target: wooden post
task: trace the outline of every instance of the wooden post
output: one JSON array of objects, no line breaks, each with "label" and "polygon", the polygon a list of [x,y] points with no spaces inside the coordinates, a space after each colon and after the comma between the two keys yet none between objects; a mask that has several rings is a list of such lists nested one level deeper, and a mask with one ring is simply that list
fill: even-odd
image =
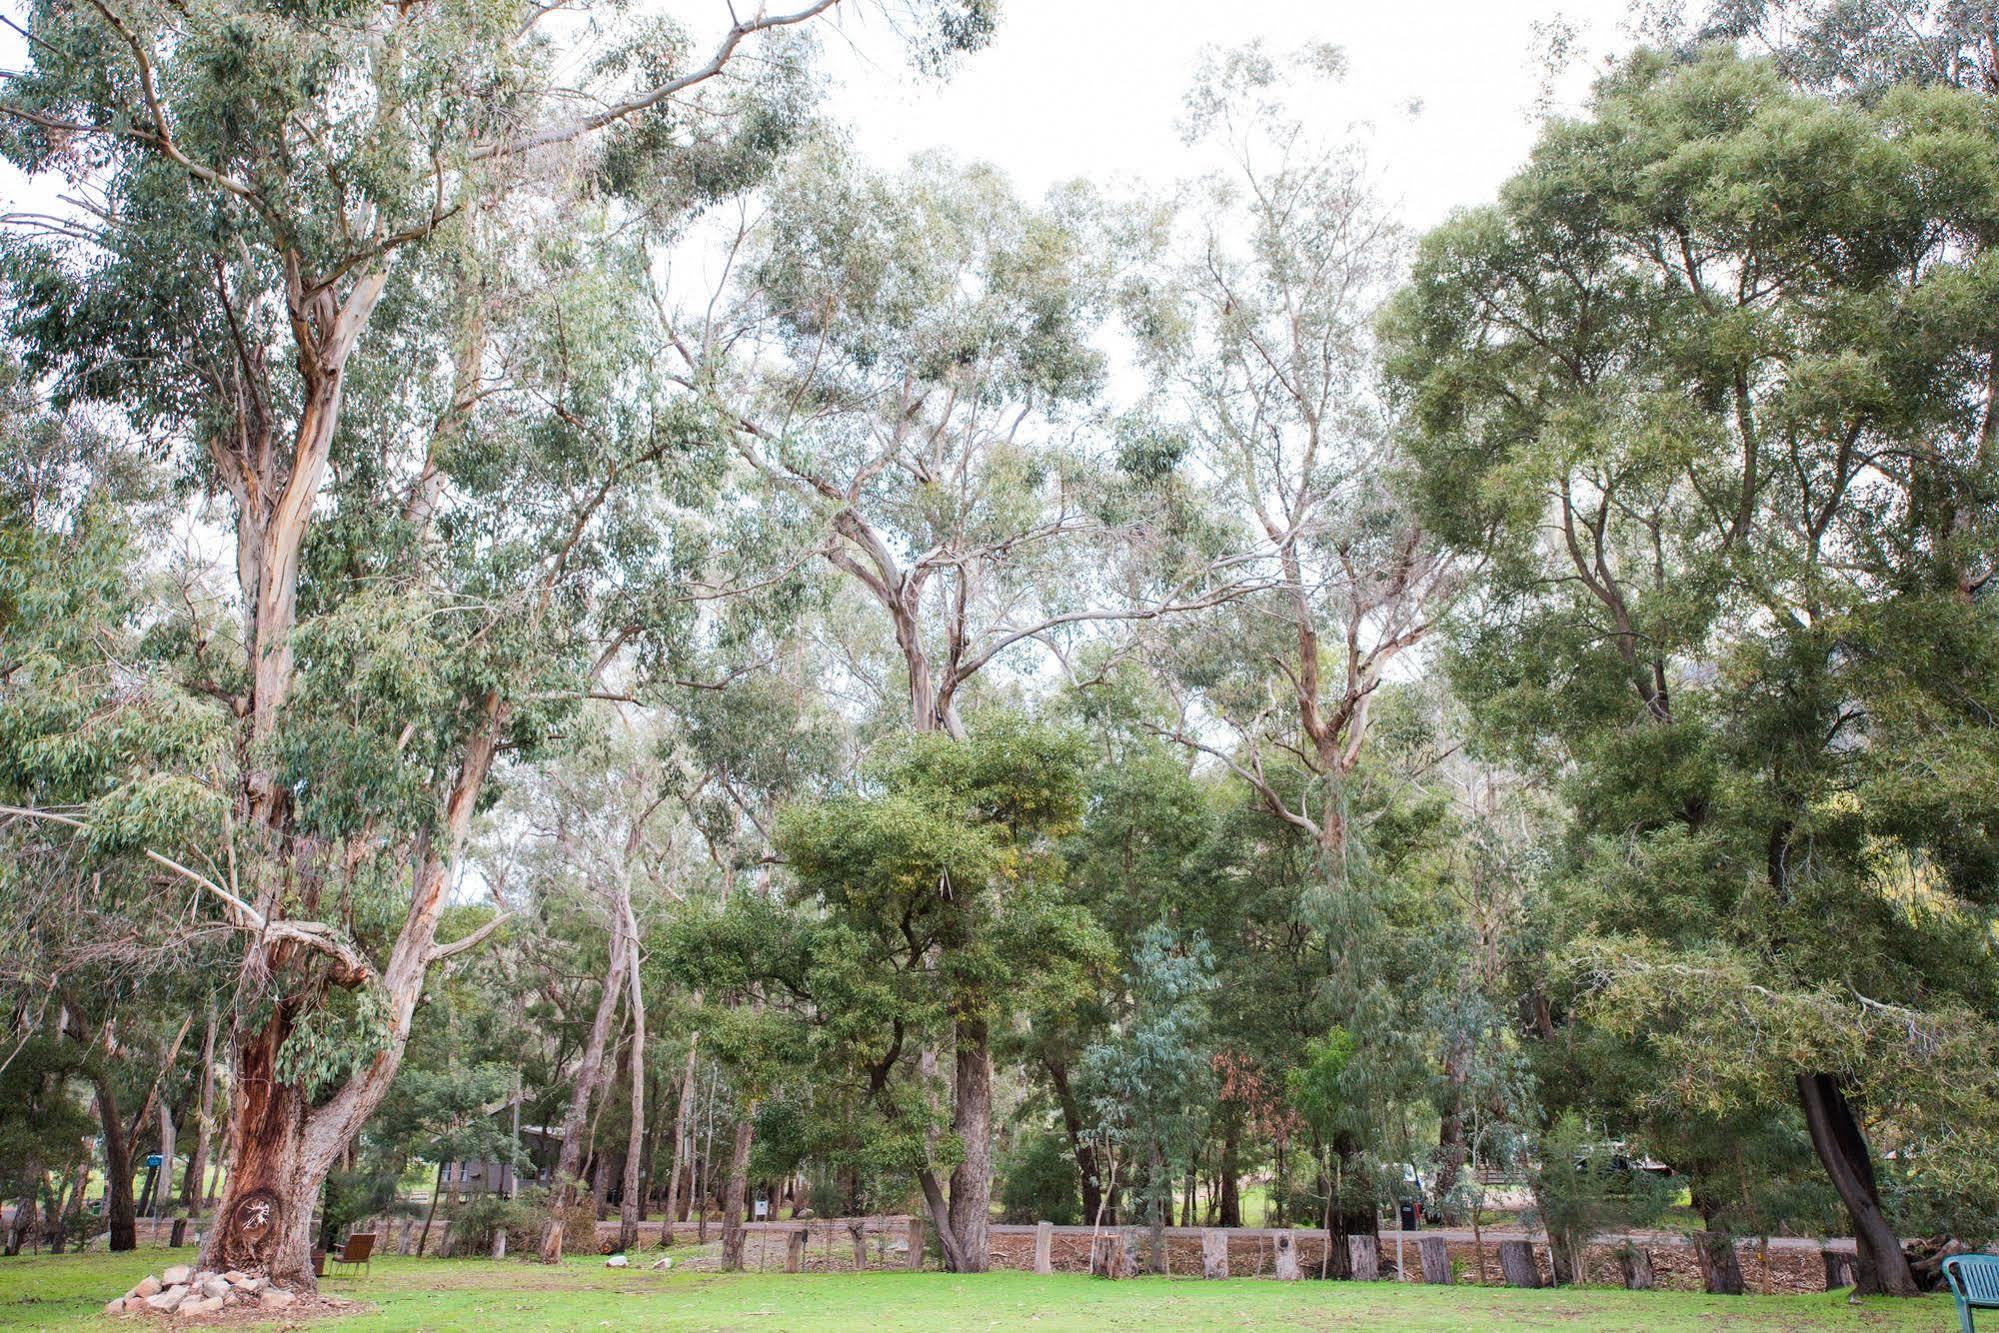
[{"label": "wooden post", "polygon": [[1524,1288],[1539,1288],[1543,1285],[1532,1243],[1524,1240],[1506,1240],[1499,1243],[1499,1257],[1502,1274],[1507,1285]]},{"label": "wooden post", "polygon": [[1040,1221],[1036,1228],[1033,1258],[1033,1270],[1036,1274],[1045,1275],[1052,1273],[1052,1255],[1053,1223],[1046,1221]]},{"label": "wooden post", "polygon": [[1350,1277],[1355,1280],[1370,1281],[1379,1279],[1379,1255],[1378,1238],[1370,1234],[1355,1234],[1347,1238],[1350,1260]]},{"label": "wooden post", "polygon": [[924,1259],[924,1222],[920,1216],[911,1216],[908,1222],[907,1231],[907,1266],[911,1271],[921,1271]]},{"label": "wooden post", "polygon": [[1626,1289],[1634,1290],[1652,1290],[1655,1284],[1654,1269],[1649,1250],[1628,1244],[1619,1248],[1618,1258]]},{"label": "wooden post", "polygon": [[1425,1235],[1419,1239],[1419,1256],[1423,1282],[1432,1285],[1448,1285],[1454,1281],[1446,1242],[1443,1236]]},{"label": "wooden post", "polygon": [[805,1253],[809,1232],[806,1227],[796,1227],[788,1233],[785,1271],[793,1275],[803,1271]]},{"label": "wooden post", "polygon": [[1222,1279],[1229,1277],[1228,1240],[1228,1231],[1216,1228],[1209,1228],[1202,1231],[1202,1251],[1203,1277],[1209,1279]]},{"label": "wooden post", "polygon": [[1296,1244],[1296,1232],[1288,1229],[1278,1233],[1275,1239],[1275,1273],[1278,1280],[1293,1281],[1300,1279],[1300,1268]]}]

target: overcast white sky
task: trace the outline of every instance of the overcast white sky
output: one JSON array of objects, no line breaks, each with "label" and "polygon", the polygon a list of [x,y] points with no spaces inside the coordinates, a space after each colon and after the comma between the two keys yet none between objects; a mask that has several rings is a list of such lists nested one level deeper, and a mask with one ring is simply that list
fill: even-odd
[{"label": "overcast white sky", "polygon": [[[1387,194],[1418,229],[1440,220],[1452,206],[1483,201],[1524,157],[1533,137],[1530,111],[1538,86],[1533,24],[1561,13],[1584,29],[1595,48],[1617,45],[1624,0],[1005,0],[998,37],[945,82],[912,75],[879,17],[859,7],[824,35],[837,78],[830,114],[852,128],[860,151],[887,167],[920,150],[941,147],[1006,168],[1029,196],[1062,179],[1131,177],[1165,184],[1191,173],[1174,127],[1181,99],[1204,47],[1240,45],[1260,37],[1275,51],[1328,41],[1346,49],[1351,69],[1338,97],[1323,109],[1323,129],[1333,134],[1356,122],[1367,122]],[[727,22],[722,0],[674,0],[670,7],[706,37]],[[49,199],[0,164],[0,200]],[[18,67],[22,48],[17,34],[0,28],[0,66]],[[1587,74],[1578,70],[1564,91],[1579,94]],[[11,16],[23,8],[12,0],[0,0]]]},{"label": "overcast white sky", "polygon": [[[1530,115],[1540,84],[1532,24],[1562,14],[1581,29],[1589,47],[1619,46],[1623,0],[1006,0],[996,40],[942,84],[915,79],[901,66],[875,23],[845,19],[852,41],[828,40],[841,81],[831,112],[853,129],[861,151],[887,166],[920,149],[939,147],[1002,166],[1030,196],[1063,179],[1129,176],[1164,183],[1191,173],[1174,126],[1202,48],[1237,46],[1260,38],[1274,53],[1316,41],[1343,47],[1351,68],[1336,100],[1321,110],[1326,133],[1366,121],[1388,198],[1417,229],[1440,221],[1452,207],[1484,201],[1525,157],[1535,133]],[[1588,71],[1578,67],[1558,90],[1569,99],[1586,92]]]}]

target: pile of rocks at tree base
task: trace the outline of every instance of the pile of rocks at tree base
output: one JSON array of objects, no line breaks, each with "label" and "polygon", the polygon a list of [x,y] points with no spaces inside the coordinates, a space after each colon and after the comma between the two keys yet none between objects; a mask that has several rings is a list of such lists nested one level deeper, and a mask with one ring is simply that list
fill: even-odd
[{"label": "pile of rocks at tree base", "polygon": [[199,1316],[252,1307],[271,1312],[287,1311],[297,1299],[292,1292],[270,1284],[266,1279],[234,1270],[220,1273],[181,1265],[169,1267],[157,1277],[147,1276],[123,1296],[106,1303],[105,1314],[158,1314],[178,1317]]}]

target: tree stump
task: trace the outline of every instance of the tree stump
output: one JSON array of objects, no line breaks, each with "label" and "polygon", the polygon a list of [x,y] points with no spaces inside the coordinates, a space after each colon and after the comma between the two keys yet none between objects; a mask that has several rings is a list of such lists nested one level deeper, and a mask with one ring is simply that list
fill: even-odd
[{"label": "tree stump", "polygon": [[399,1256],[409,1256],[412,1252],[413,1247],[412,1226],[411,1219],[406,1217],[402,1220],[398,1233],[396,1244],[396,1250]]},{"label": "tree stump", "polygon": [[854,1271],[865,1271],[867,1267],[867,1258],[865,1232],[865,1222],[859,1219],[847,1223],[852,1245]]},{"label": "tree stump", "polygon": [[1504,1280],[1508,1286],[1524,1288],[1539,1288],[1543,1285],[1532,1243],[1524,1240],[1506,1240],[1499,1243],[1499,1261]]},{"label": "tree stump", "polygon": [[924,1224],[922,1218],[912,1216],[907,1223],[907,1266],[911,1271],[921,1271],[924,1259]]},{"label": "tree stump", "polygon": [[805,1255],[809,1232],[807,1228],[799,1227],[789,1231],[787,1238],[785,1270],[789,1275],[803,1272]]},{"label": "tree stump", "polygon": [[180,1248],[185,1242],[185,1234],[188,1220],[184,1217],[177,1217],[173,1219],[168,1243],[170,1248]]},{"label": "tree stump", "polygon": [[1631,1290],[1653,1290],[1655,1285],[1655,1274],[1649,1250],[1634,1246],[1626,1245],[1618,1250],[1618,1259],[1625,1287]]},{"label": "tree stump", "polygon": [[1286,1230],[1278,1233],[1275,1238],[1275,1273],[1278,1280],[1293,1281],[1301,1277],[1295,1231]]},{"label": "tree stump", "polygon": [[1430,1285],[1449,1285],[1454,1281],[1446,1239],[1436,1235],[1424,1235],[1419,1240],[1420,1264],[1423,1282]]},{"label": "tree stump", "polygon": [[1091,1240],[1089,1272],[1094,1276],[1116,1279],[1124,1276],[1124,1237],[1120,1230],[1093,1233]]},{"label": "tree stump", "polygon": [[1827,1292],[1855,1285],[1855,1256],[1829,1247],[1822,1247],[1821,1256],[1824,1267]]},{"label": "tree stump", "polygon": [[1738,1256],[1731,1236],[1704,1231],[1693,1235],[1692,1242],[1706,1291],[1711,1294],[1744,1295],[1744,1284]]},{"label": "tree stump", "polygon": [[1229,1277],[1228,1234],[1225,1230],[1210,1228],[1202,1231],[1202,1276],[1207,1279],[1221,1279]]},{"label": "tree stump", "polygon": [[1346,1239],[1349,1256],[1349,1276],[1354,1280],[1370,1281],[1379,1279],[1380,1273],[1378,1237],[1370,1234],[1349,1235]]},{"label": "tree stump", "polygon": [[1033,1257],[1033,1272],[1040,1275],[1052,1274],[1052,1255],[1053,1223],[1041,1220],[1036,1227]]}]

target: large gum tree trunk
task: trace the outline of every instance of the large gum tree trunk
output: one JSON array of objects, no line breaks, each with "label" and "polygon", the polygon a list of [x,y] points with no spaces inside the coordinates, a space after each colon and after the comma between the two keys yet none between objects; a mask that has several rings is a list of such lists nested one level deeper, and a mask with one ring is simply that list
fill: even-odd
[{"label": "large gum tree trunk", "polygon": [[956,1034],[955,1083],[952,1127],[961,1140],[962,1158],[952,1173],[949,1211],[951,1230],[958,1249],[959,1272],[986,1272],[988,1265],[988,1235],[992,1176],[991,1163],[992,1063],[988,1029],[984,1018],[959,1019]]},{"label": "large gum tree trunk", "polygon": [[1865,1136],[1835,1077],[1824,1073],[1800,1073],[1797,1078],[1800,1101],[1817,1155],[1849,1213],[1858,1251],[1855,1294],[1883,1294],[1914,1297],[1922,1294],[1898,1239],[1885,1216]]},{"label": "large gum tree trunk", "polygon": [[310,1290],[315,1286],[310,1261],[313,1211],[328,1167],[311,1161],[305,1151],[307,1108],[302,1090],[277,1076],[277,1057],[295,1021],[289,1004],[280,1003],[261,1028],[238,1036],[235,1055],[236,1085],[230,1124],[230,1167],[215,1219],[201,1250],[200,1267],[220,1271],[235,1269],[262,1274],[281,1287]]}]

